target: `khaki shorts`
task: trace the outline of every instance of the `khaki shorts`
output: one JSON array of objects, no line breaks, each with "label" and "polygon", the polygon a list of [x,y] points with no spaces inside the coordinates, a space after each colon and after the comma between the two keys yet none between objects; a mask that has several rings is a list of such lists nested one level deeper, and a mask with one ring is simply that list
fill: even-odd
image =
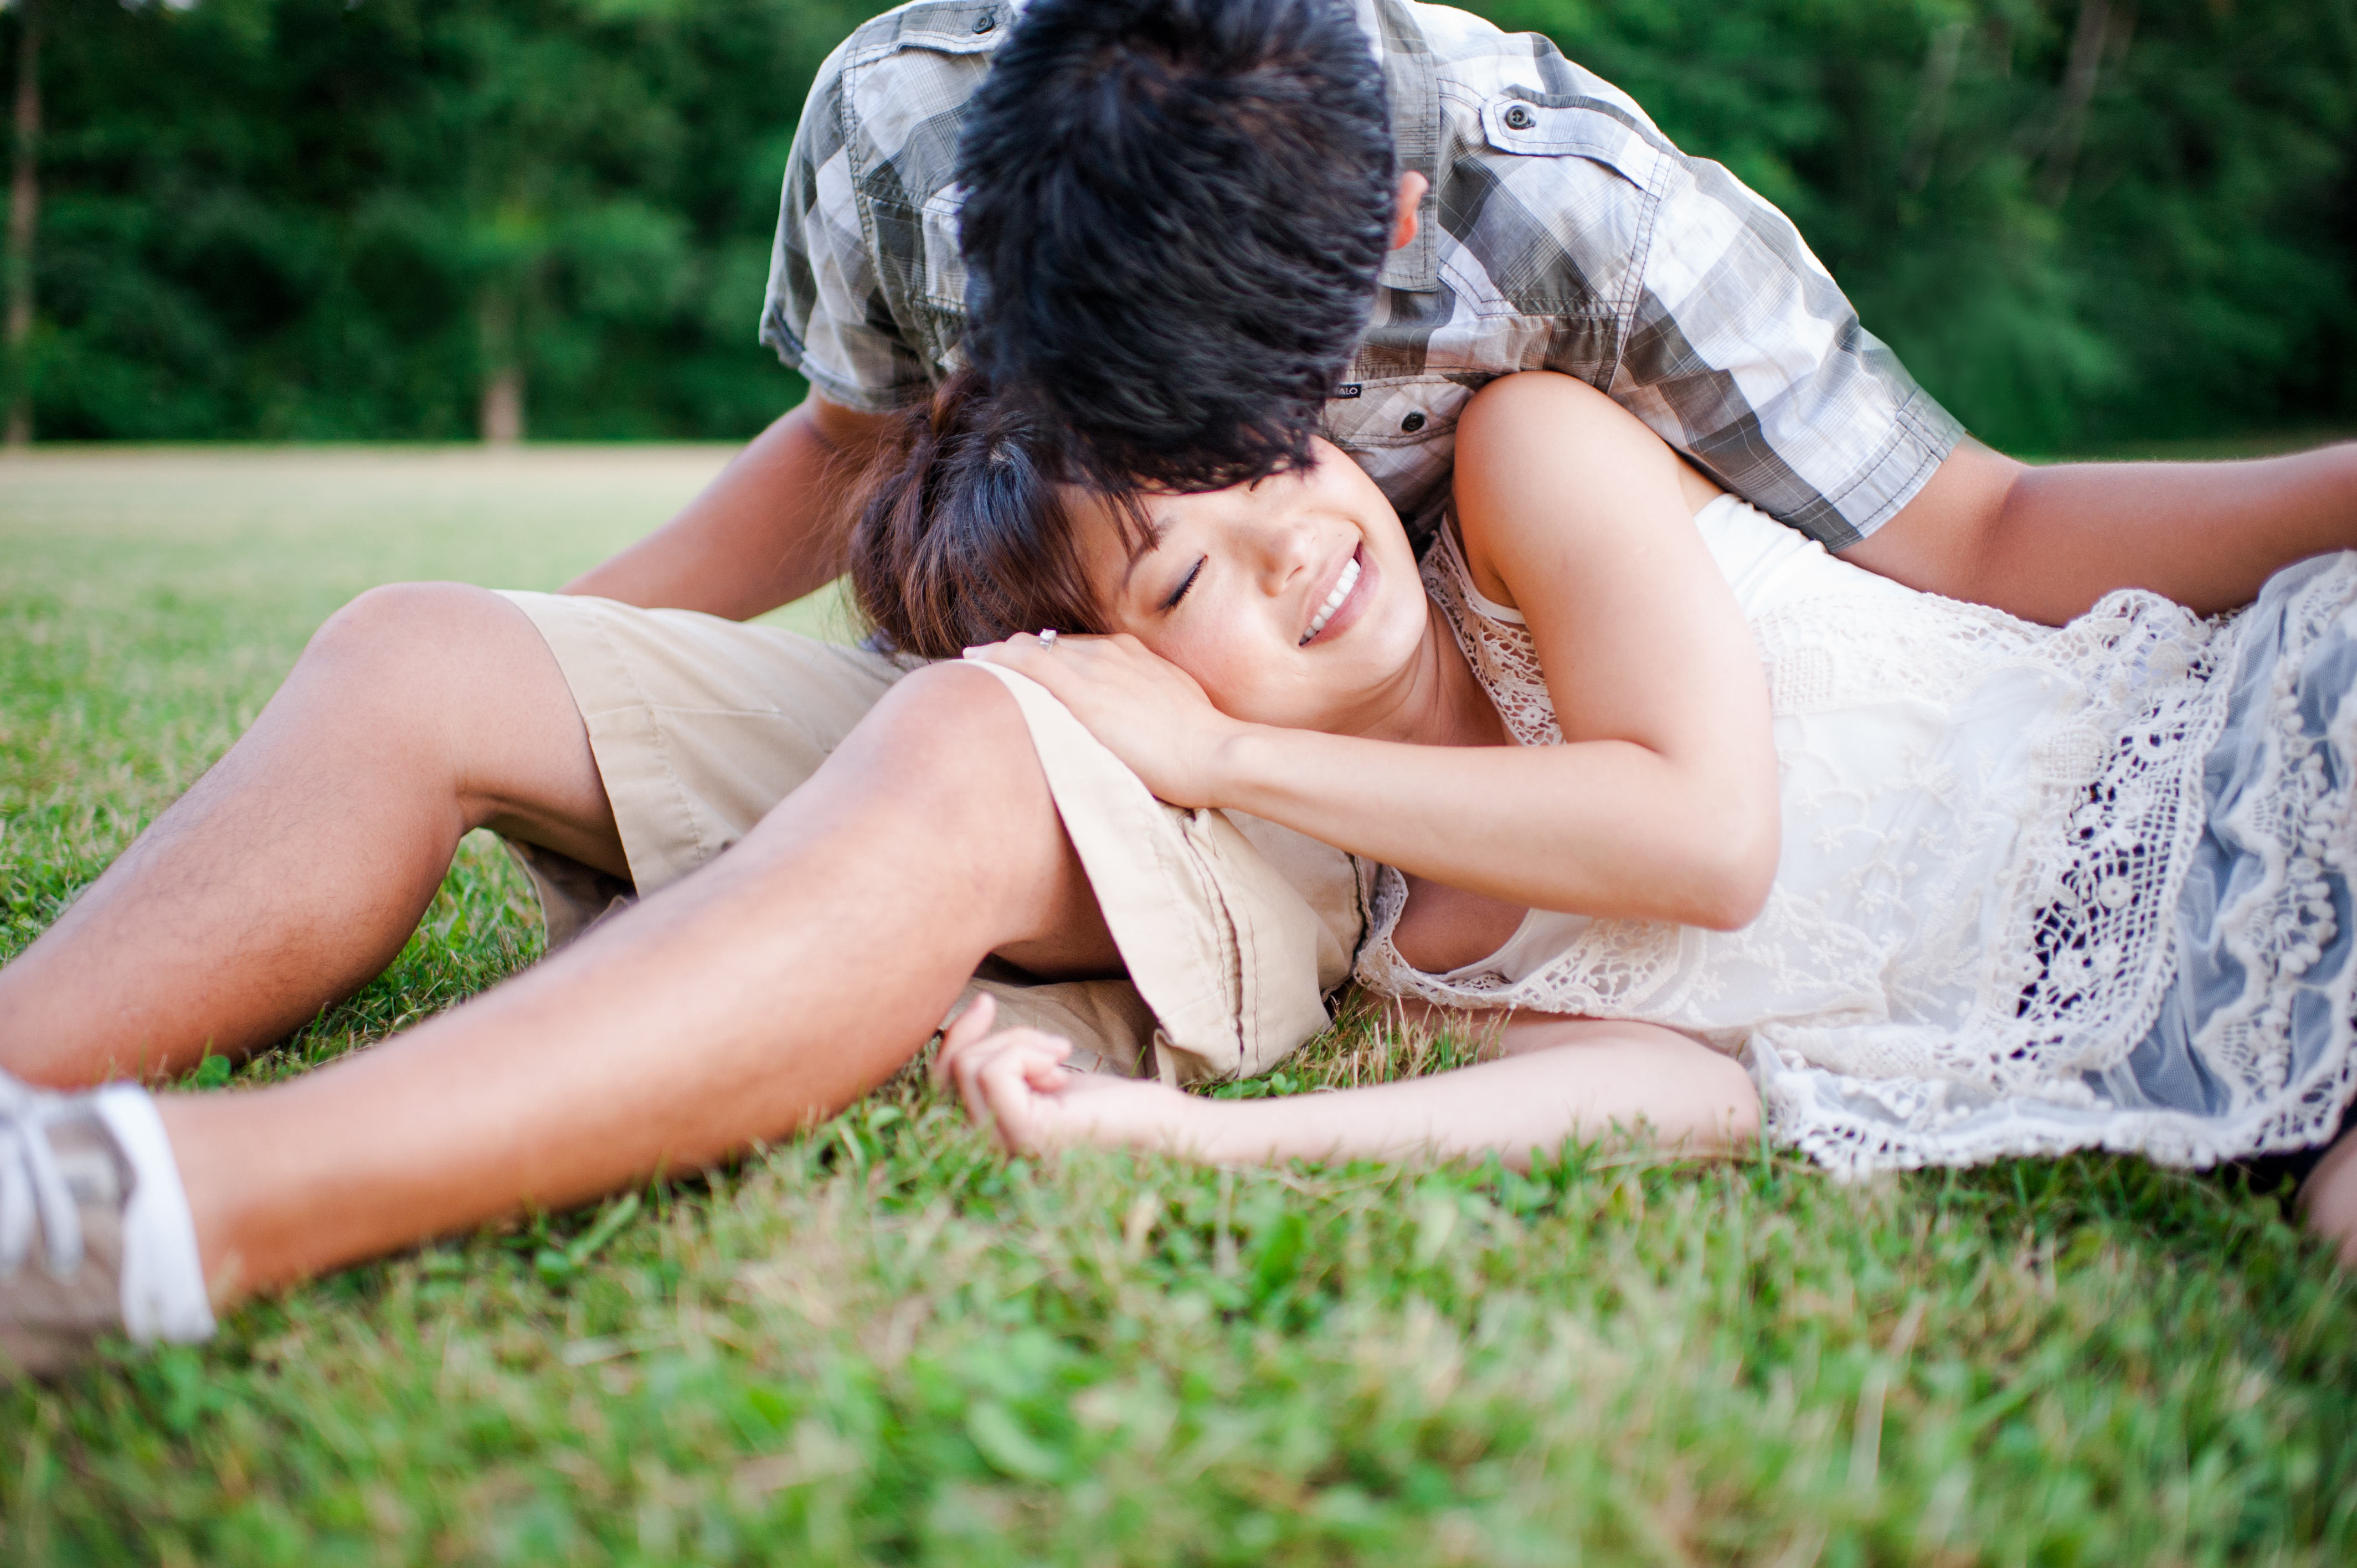
[{"label": "khaki shorts", "polygon": [[[1160,802],[1044,688],[1012,671],[981,664],[1009,687],[1026,720],[1058,808],[1125,962],[1126,979],[1024,984],[1002,965],[986,964],[974,984],[999,997],[1003,1016],[1071,1037],[1082,1066],[1178,1083],[1263,1072],[1327,1025],[1325,996],[1343,983],[1366,923],[1372,868],[1277,825],[1231,812],[1176,809]],[[777,629],[677,610],[648,611],[597,598],[516,592],[505,595],[533,621],[555,656],[582,714],[632,875],[628,885],[538,846],[510,844],[538,890],[552,950],[635,895],[651,894],[724,852],[807,778],[912,663]]]}]

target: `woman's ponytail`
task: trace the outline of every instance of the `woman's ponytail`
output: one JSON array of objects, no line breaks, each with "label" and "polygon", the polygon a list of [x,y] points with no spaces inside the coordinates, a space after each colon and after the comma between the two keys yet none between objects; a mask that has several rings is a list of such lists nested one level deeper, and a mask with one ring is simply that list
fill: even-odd
[{"label": "woman's ponytail", "polygon": [[963,371],[942,384],[930,403],[905,413],[875,461],[848,543],[848,565],[857,607],[882,648],[931,659],[954,658],[964,648],[1048,627],[1069,631],[1095,631],[1099,615],[1052,447],[1039,425],[1010,400],[994,395],[974,373]]}]

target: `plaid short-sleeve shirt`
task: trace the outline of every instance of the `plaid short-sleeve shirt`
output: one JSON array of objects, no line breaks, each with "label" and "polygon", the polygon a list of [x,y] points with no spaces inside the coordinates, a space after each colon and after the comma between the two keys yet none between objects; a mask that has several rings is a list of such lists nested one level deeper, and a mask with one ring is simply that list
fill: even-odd
[{"label": "plaid short-sleeve shirt", "polygon": [[[1503,372],[1547,368],[1601,388],[1729,489],[1836,550],[1869,534],[1918,492],[1963,431],[1870,333],[1787,219],[1716,163],[1681,154],[1627,95],[1568,60],[1543,36],[1506,34],[1464,12],[1398,0],[1359,0],[1361,18],[1385,73],[1399,162],[1430,179],[1415,241],[1385,259],[1369,329],[1327,410],[1324,433],[1364,466],[1421,535],[1446,498],[1458,414],[1475,389]],[[813,90],[789,161],[760,338],[832,401],[875,413],[919,402],[958,360],[965,294],[953,168],[963,106],[1017,16],[1018,0],[916,0],[866,22],[830,56]]]}]

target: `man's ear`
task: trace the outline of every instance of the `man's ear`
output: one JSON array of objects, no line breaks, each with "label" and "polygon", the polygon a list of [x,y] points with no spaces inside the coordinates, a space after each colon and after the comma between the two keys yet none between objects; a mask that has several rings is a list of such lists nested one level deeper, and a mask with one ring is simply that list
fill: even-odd
[{"label": "man's ear", "polygon": [[1409,170],[1402,174],[1398,184],[1396,214],[1391,246],[1393,250],[1405,248],[1415,239],[1419,227],[1417,214],[1421,200],[1430,187],[1428,179],[1419,172]]}]

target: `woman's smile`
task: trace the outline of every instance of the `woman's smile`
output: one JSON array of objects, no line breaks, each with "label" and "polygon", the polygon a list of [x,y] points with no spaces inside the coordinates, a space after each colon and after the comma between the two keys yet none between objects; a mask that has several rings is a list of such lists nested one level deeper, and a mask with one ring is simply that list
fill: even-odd
[{"label": "woman's smile", "polygon": [[1331,587],[1299,642],[1304,648],[1328,635],[1338,637],[1361,614],[1380,577],[1380,571],[1366,560],[1363,540],[1343,562]]}]

